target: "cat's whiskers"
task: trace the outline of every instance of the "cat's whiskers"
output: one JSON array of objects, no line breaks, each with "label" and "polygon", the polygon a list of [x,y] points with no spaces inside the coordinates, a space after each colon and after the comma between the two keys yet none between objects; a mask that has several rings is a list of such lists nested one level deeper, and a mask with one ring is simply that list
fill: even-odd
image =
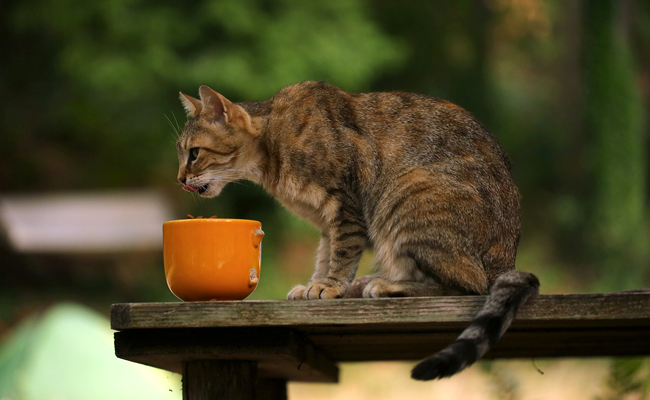
[{"label": "cat's whiskers", "polygon": [[172,115],[174,119],[177,130],[176,131],[178,136],[180,136],[180,133],[182,130],[175,115],[176,114],[172,112]]},{"label": "cat's whiskers", "polygon": [[[166,119],[168,123],[172,129],[174,133],[172,136],[175,140],[176,142],[180,136],[180,128],[178,127],[178,123],[176,120],[176,126],[175,126],[167,115],[163,113],[163,115]],[[176,119],[175,116],[174,117],[174,119]],[[173,113],[171,114],[174,115]]]}]

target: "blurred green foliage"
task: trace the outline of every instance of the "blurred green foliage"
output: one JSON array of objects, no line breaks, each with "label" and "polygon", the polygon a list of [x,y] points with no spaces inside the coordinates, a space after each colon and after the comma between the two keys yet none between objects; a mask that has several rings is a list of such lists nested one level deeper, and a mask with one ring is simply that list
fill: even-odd
[{"label": "blurred green foliage", "polygon": [[330,80],[353,90],[368,88],[370,80],[382,69],[398,64],[404,52],[397,42],[382,32],[379,26],[368,18],[365,4],[358,1],[337,0],[304,2],[287,0],[272,2],[233,0],[184,2],[164,1],[155,5],[141,0],[86,2],[77,0],[49,1],[36,0],[21,3],[15,11],[14,26],[21,32],[44,32],[59,47],[52,64],[71,80],[93,93],[105,93],[106,100],[121,103],[141,102],[146,107],[159,105],[151,98],[169,96],[169,86],[194,89],[207,82],[236,98],[262,98],[270,96],[281,87],[301,80],[314,79]]},{"label": "blurred green foliage", "polygon": [[[519,267],[542,275],[543,291],[578,290],[614,290],[648,285],[647,125],[645,121],[650,90],[650,27],[650,4],[640,1],[558,2],[554,1],[466,0],[444,3],[436,2],[373,0],[222,0],[162,1],[126,0],[87,2],[76,0],[4,0],[0,5],[1,54],[0,73],[0,185],[3,193],[154,187],[170,199],[179,218],[187,213],[258,219],[264,223],[264,277],[254,298],[282,298],[287,289],[310,276],[318,232],[280,208],[263,190],[250,183],[230,184],[218,199],[206,201],[181,192],[175,180],[177,164],[173,142],[185,119],[177,91],[195,94],[199,85],[206,83],[235,101],[266,99],[284,85],[310,79],[327,81],[350,91],[406,90],[447,98],[472,111],[500,140],[512,158],[515,176],[524,197],[524,230]],[[112,298],[117,301],[166,299],[159,257],[137,259],[127,255],[101,260],[68,260],[18,255],[4,246],[0,255],[10,263],[0,266],[10,298],[20,304],[28,295],[35,305],[52,297],[75,297],[102,307]],[[80,278],[67,264],[105,265]],[[143,265],[127,274],[105,271],[125,270],[138,263]],[[17,308],[8,303],[1,314],[8,315]]]},{"label": "blurred green foliage", "polygon": [[593,167],[592,175],[594,180],[590,220],[592,246],[596,256],[596,263],[603,278],[599,286],[606,288],[610,286],[630,288],[636,287],[648,273],[649,251],[650,238],[646,229],[647,204],[646,200],[647,154],[642,95],[637,79],[633,56],[624,33],[619,30],[621,14],[617,13],[618,2],[611,0],[596,1],[585,4],[585,100],[585,111],[587,126],[593,139],[590,145]]},{"label": "blurred green foliage", "polygon": [[[304,80],[324,80],[350,91],[405,90],[446,98],[473,112],[500,140],[513,160],[515,178],[523,195],[524,232],[517,266],[540,275],[543,292],[613,290],[650,286],[648,219],[648,112],[650,85],[650,2],[642,0],[544,1],[487,0],[427,1],[359,0],[191,0],[187,1],[103,0],[3,0],[0,9],[0,194],[153,187],[170,199],[179,218],[187,213],[262,220],[265,233],[262,278],[253,299],[281,299],[293,284],[304,282],[311,274],[318,232],[286,211],[253,183],[230,184],[217,200],[204,200],[181,192],[176,180],[175,136],[185,120],[177,91],[195,94],[200,84],[208,84],[234,101],[264,100],[280,88]],[[24,314],[61,300],[76,300],[106,312],[113,302],[175,300],[165,286],[161,255],[137,254],[74,257],[18,255],[0,239],[0,336]],[[612,366],[611,393],[648,393],[647,361],[622,360]],[[370,257],[364,256],[362,270],[367,271]]]},{"label": "blurred green foliage", "polygon": [[[181,90],[194,94],[200,84],[209,84],[236,100],[265,99],[283,86],[307,79],[326,80],[352,90],[365,90],[379,73],[402,65],[407,47],[383,32],[378,24],[368,17],[368,3],[347,0],[295,1],[228,1],[160,2],[156,5],[140,0],[86,2],[74,0],[55,1],[4,2],[4,27],[8,41],[1,85],[13,97],[3,107],[0,181],[5,191],[40,191],[155,186],[166,192],[175,189],[176,159],[173,142],[184,120],[177,93]],[[268,234],[265,243],[265,258],[271,261],[280,241],[289,239],[281,227],[288,216],[256,187],[232,187],[218,202],[210,203],[173,194],[182,217],[186,212],[208,215],[216,214],[263,220]]]},{"label": "blurred green foliage", "polygon": [[598,398],[595,400],[602,400],[635,399],[646,399],[650,394],[650,358],[619,358],[612,361],[610,367],[610,372],[607,383],[607,391],[604,396]]}]

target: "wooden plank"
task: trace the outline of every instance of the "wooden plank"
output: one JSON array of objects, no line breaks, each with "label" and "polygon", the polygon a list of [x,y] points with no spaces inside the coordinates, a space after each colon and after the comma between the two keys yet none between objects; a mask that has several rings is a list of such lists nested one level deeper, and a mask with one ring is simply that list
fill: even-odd
[{"label": "wooden plank", "polygon": [[297,332],[284,329],[226,328],[228,329],[161,329],[131,330],[114,333],[116,357],[174,372],[181,373],[185,362],[190,361],[214,359],[225,360],[249,360],[258,362],[259,377],[285,380],[319,382],[338,382],[338,368],[326,354]]},{"label": "wooden plank", "polygon": [[[118,330],[163,328],[236,327],[285,327],[300,328],[336,326],[382,328],[388,330],[403,327],[408,331],[419,325],[427,324],[441,328],[454,329],[464,326],[472,320],[484,302],[485,296],[452,296],[448,297],[416,298],[315,300],[311,301],[256,301],[222,302],[151,303],[116,304],[112,306],[111,328]],[[513,327],[540,326],[550,328],[650,325],[650,291],[600,294],[570,295],[539,295],[522,307]]]},{"label": "wooden plank", "polygon": [[185,363],[183,370],[183,400],[211,400],[215,399],[230,400],[256,400],[256,362],[251,361],[199,360]]},{"label": "wooden plank", "polygon": [[[451,342],[472,320],[484,301],[484,296],[460,297],[383,299],[354,299],[307,301],[278,301],[117,304],[112,307],[112,327],[123,330],[115,334],[115,346],[117,357],[161,368],[179,372],[184,362],[203,359],[253,360],[258,362],[260,377],[287,380],[312,381],[337,381],[336,361],[417,360],[436,352]],[[523,307],[510,329],[488,354],[487,358],[617,356],[650,355],[650,291],[576,295],[540,295]]]}]

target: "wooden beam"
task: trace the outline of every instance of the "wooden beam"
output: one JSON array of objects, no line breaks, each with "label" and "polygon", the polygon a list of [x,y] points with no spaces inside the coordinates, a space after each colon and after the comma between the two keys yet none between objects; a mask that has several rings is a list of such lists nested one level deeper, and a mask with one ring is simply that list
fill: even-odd
[{"label": "wooden beam", "polygon": [[[562,330],[509,330],[504,336],[485,357],[494,359],[535,357],[540,358],[575,357],[631,356],[650,355],[650,328],[640,330],[615,329],[591,330],[576,329]],[[460,332],[434,331],[429,332],[369,334],[368,333],[337,335],[310,335],[311,340],[318,346],[324,349],[331,358],[339,362],[359,361],[420,360],[440,350],[452,342]]]},{"label": "wooden beam", "polygon": [[174,372],[182,373],[184,362],[202,360],[248,360],[257,362],[259,377],[264,378],[298,381],[321,382],[338,382],[338,368],[323,351],[314,346],[312,342],[299,333],[284,329],[229,328],[225,329],[154,329],[121,331],[114,334],[116,357]]}]

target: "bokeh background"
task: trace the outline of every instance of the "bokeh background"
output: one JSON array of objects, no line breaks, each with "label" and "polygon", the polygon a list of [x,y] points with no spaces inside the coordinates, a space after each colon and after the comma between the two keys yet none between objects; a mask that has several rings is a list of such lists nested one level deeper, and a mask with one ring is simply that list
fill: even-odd
[{"label": "bokeh background", "polygon": [[[502,143],[513,161],[515,178],[522,192],[524,229],[516,266],[540,276],[543,293],[583,293],[650,287],[647,118],[650,104],[650,2],[643,0],[458,0],[454,1],[378,0],[160,0],[3,0],[0,4],[0,360],[0,399],[102,398],[100,382],[78,395],[65,390],[62,378],[51,384],[59,398],[46,390],[48,370],[67,376],[86,369],[90,376],[108,376],[105,366],[114,361],[110,355],[90,366],[91,353],[110,354],[109,304],[121,302],[176,301],[164,281],[159,223],[191,214],[261,220],[265,233],[261,283],[251,299],[282,299],[293,285],[306,282],[311,273],[319,232],[286,211],[260,188],[248,182],[230,184],[217,199],[206,200],[182,191],[176,180],[175,137],[186,119],[177,92],[197,95],[199,85],[207,84],[234,101],[264,100],[284,86],[306,80],[323,80],[349,91],[412,91],[448,99],[471,111]],[[529,361],[485,362],[446,382],[422,384],[408,381],[409,363],[345,364],[340,385],[290,385],[291,399],[438,398],[648,398],[650,390],[650,361],[640,359],[537,361],[545,376]],[[179,397],[176,377],[157,374],[134,398]],[[47,353],[47,348],[79,348],[78,342],[94,335],[98,338],[78,360],[65,351]],[[362,274],[371,270],[372,254],[363,255]],[[130,363],[116,359],[118,372],[130,368]],[[124,238],[137,231],[141,240]]]}]

